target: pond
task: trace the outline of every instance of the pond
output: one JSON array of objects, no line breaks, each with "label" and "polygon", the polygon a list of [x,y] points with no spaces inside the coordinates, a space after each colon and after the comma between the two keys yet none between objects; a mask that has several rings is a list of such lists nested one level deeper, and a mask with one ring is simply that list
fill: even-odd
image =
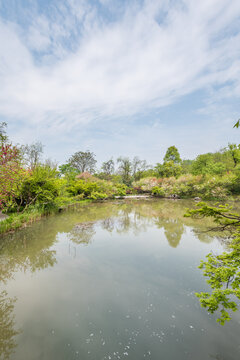
[{"label": "pond", "polygon": [[232,321],[223,326],[216,323],[217,315],[208,314],[205,309],[201,308],[195,292],[208,290],[202,271],[198,269],[199,262],[211,251],[217,253],[223,250],[221,242],[211,234],[202,232],[210,225],[209,219],[202,221],[183,217],[186,208],[195,206],[193,202],[181,200],[149,200],[145,199],[87,204],[45,219],[17,232],[3,236],[0,241],[0,359],[23,360],[74,360],[129,359],[133,360],[150,359],[204,360],[208,359],[227,360],[238,360],[240,352],[240,316],[238,312],[233,314]]}]

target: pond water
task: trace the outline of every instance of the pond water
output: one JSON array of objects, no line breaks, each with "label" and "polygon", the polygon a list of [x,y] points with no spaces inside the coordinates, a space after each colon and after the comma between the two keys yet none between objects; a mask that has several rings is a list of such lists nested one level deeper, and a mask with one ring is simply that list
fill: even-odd
[{"label": "pond water", "polygon": [[238,312],[234,314],[232,321],[223,327],[216,323],[217,315],[208,314],[201,306],[193,293],[209,289],[202,274],[198,267],[199,263],[209,251],[222,252],[221,242],[211,234],[200,232],[210,225],[209,220],[200,221],[182,217],[187,207],[194,207],[193,203],[187,201],[157,200],[133,200],[125,201],[87,204],[38,222],[27,228],[0,238],[0,359],[23,360],[74,360],[129,359],[133,360],[150,359],[204,360],[208,359],[227,360],[236,360],[240,358],[240,316]]}]

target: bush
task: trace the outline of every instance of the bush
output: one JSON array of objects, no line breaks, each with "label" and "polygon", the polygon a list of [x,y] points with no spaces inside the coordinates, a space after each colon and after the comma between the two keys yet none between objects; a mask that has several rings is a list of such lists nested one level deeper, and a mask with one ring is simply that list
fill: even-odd
[{"label": "bush", "polygon": [[240,194],[240,177],[235,173],[230,173],[223,176],[199,175],[195,176],[190,174],[183,175],[176,179],[175,177],[165,178],[144,178],[139,181],[134,183],[134,187],[138,187],[144,192],[150,192],[154,195],[159,196],[169,196],[175,194],[182,198],[189,198],[198,196],[207,199],[223,199],[229,195],[234,194]]},{"label": "bush", "polygon": [[159,197],[164,197],[165,195],[165,190],[164,192],[163,188],[155,186],[155,187],[152,188],[152,195]]},{"label": "bush", "polygon": [[93,191],[90,196],[89,198],[95,200],[100,200],[108,198],[108,195],[105,193],[94,191]]},{"label": "bush", "polygon": [[34,169],[32,173],[29,173],[22,183],[17,195],[12,203],[12,207],[17,206],[18,210],[30,205],[38,204],[42,204],[46,207],[53,206],[55,200],[57,196],[59,196],[62,190],[63,181],[57,177],[57,172],[49,167],[47,166],[39,166]]}]

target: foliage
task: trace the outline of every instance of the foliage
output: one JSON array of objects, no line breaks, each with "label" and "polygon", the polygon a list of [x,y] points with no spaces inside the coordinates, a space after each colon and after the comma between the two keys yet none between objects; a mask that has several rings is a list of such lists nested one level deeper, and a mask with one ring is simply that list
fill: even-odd
[{"label": "foliage", "polygon": [[172,177],[176,177],[176,178],[180,176],[182,172],[182,168],[180,164],[176,163],[172,160],[169,161],[164,163],[163,165],[158,163],[157,164],[155,168],[155,170],[157,174],[158,177],[165,178]]},{"label": "foliage", "polygon": [[114,186],[114,191],[113,195],[118,196],[125,196],[126,194],[126,192],[128,188],[126,185],[122,184],[116,184],[115,188]]},{"label": "foliage", "polygon": [[80,151],[79,151],[72,155],[68,162],[71,166],[80,172],[84,172],[88,171],[89,173],[93,173],[95,170],[96,165],[95,154],[87,150],[86,152]]},{"label": "foliage", "polygon": [[47,166],[42,165],[38,166],[30,173],[28,175],[23,182],[15,199],[13,206],[16,205],[21,208],[27,207],[31,205],[38,204],[42,204],[46,209],[50,207],[55,205],[55,198],[61,194],[61,188],[64,183],[64,180],[59,179],[57,175],[57,171]]},{"label": "foliage", "polygon": [[234,127],[239,128],[240,126],[240,119],[235,123]]},{"label": "foliage", "polygon": [[70,179],[75,179],[76,175],[80,172],[78,170],[73,167],[70,164],[66,163],[68,164],[63,164],[59,166],[59,171],[60,175],[65,176]]},{"label": "foliage", "polygon": [[119,173],[122,177],[123,183],[127,185],[130,185],[131,181],[131,177],[132,165],[130,159],[127,157],[120,157],[117,159],[118,165],[119,163],[118,171]]},{"label": "foliage", "polygon": [[35,169],[38,164],[40,164],[41,154],[42,156],[43,150],[43,146],[41,142],[35,142],[35,143],[23,145],[21,148],[21,151],[26,164],[28,168],[32,169],[31,170]]},{"label": "foliage", "polygon": [[222,162],[214,162],[213,157],[212,159],[212,154],[208,153],[208,154],[199,155],[193,163],[192,166],[192,174],[197,175],[202,174],[206,175],[207,174],[211,174],[215,175],[218,174],[222,174],[226,172],[226,168]]},{"label": "foliage", "polygon": [[8,138],[6,131],[7,125],[7,123],[5,122],[1,122],[0,125],[0,145],[1,145],[7,142]]},{"label": "foliage", "polygon": [[14,306],[18,298],[12,298],[8,297],[7,291],[2,291],[0,294],[0,320],[1,318],[0,327],[0,358],[6,360],[11,358],[17,345],[16,336],[19,335],[20,331],[15,329],[15,325]]},{"label": "foliage", "polygon": [[9,202],[13,199],[21,183],[25,179],[26,172],[21,166],[21,162],[20,153],[18,148],[9,144],[2,143],[0,147],[0,209],[7,206]]},{"label": "foliage", "polygon": [[229,151],[230,153],[234,162],[234,166],[236,167],[240,162],[240,144],[238,145],[234,144],[230,144],[228,145]]},{"label": "foliage", "polygon": [[153,187],[160,187],[164,192],[165,196],[170,196],[174,194],[178,195],[181,198],[189,198],[197,196],[206,199],[225,199],[228,195],[240,193],[240,185],[239,178],[237,174],[230,174],[222,176],[214,176],[214,177],[206,175],[207,176],[199,175],[195,176],[190,174],[185,174],[176,179],[175,177],[163,178],[159,178],[153,177],[143,178],[137,182],[133,182],[133,186],[139,188],[144,192],[152,192]]},{"label": "foliage", "polygon": [[204,270],[204,275],[208,278],[207,282],[211,285],[212,292],[206,292],[196,293],[196,295],[200,300],[201,305],[206,308],[209,312],[213,313],[220,309],[220,316],[217,321],[222,325],[224,325],[226,321],[230,320],[229,310],[236,311],[237,309],[237,304],[233,299],[235,297],[240,300],[240,215],[231,211],[231,207],[228,205],[210,206],[205,203],[198,203],[199,209],[193,210],[188,210],[186,216],[199,217],[212,217],[217,226],[211,230],[226,231],[235,231],[232,236],[232,240],[228,248],[229,251],[226,251],[219,255],[215,255],[212,253],[208,254],[205,261],[201,261],[199,268]]},{"label": "foliage", "polygon": [[166,163],[172,161],[173,161],[174,164],[180,164],[181,162],[181,160],[180,155],[178,149],[174,146],[172,146],[168,148],[164,157],[164,163]]},{"label": "foliage", "polygon": [[93,191],[91,194],[90,198],[93,200],[96,200],[105,199],[109,196],[105,193],[96,191]]},{"label": "foliage", "polygon": [[188,160],[184,159],[186,160],[182,160],[182,173],[185,174],[191,173],[192,166],[193,160]]},{"label": "foliage", "polygon": [[149,168],[149,166],[146,161],[147,160],[142,160],[135,156],[132,161],[132,174],[133,178],[135,181],[140,180],[140,179],[145,171]]},{"label": "foliage", "polygon": [[152,195],[154,195],[158,197],[163,197],[165,196],[165,192],[163,188],[156,186],[152,188]]},{"label": "foliage", "polygon": [[110,159],[110,160],[103,162],[101,169],[102,169],[103,173],[104,173],[108,176],[112,175],[114,172],[114,163],[113,159]]}]

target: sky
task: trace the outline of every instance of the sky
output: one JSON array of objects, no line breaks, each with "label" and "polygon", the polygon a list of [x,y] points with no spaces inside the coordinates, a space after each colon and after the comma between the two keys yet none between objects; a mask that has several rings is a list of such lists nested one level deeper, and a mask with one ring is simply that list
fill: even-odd
[{"label": "sky", "polygon": [[60,163],[65,163],[74,152],[90,150],[95,153],[99,164],[103,161],[120,156],[138,156],[152,164],[162,161],[168,146],[176,145],[183,159],[192,159],[201,153],[215,151],[232,143],[240,143],[240,131],[232,128],[240,116],[240,0],[232,0],[58,0],[0,0],[0,121],[8,122],[8,134],[14,143],[25,144],[40,141],[44,144],[45,156]]}]

